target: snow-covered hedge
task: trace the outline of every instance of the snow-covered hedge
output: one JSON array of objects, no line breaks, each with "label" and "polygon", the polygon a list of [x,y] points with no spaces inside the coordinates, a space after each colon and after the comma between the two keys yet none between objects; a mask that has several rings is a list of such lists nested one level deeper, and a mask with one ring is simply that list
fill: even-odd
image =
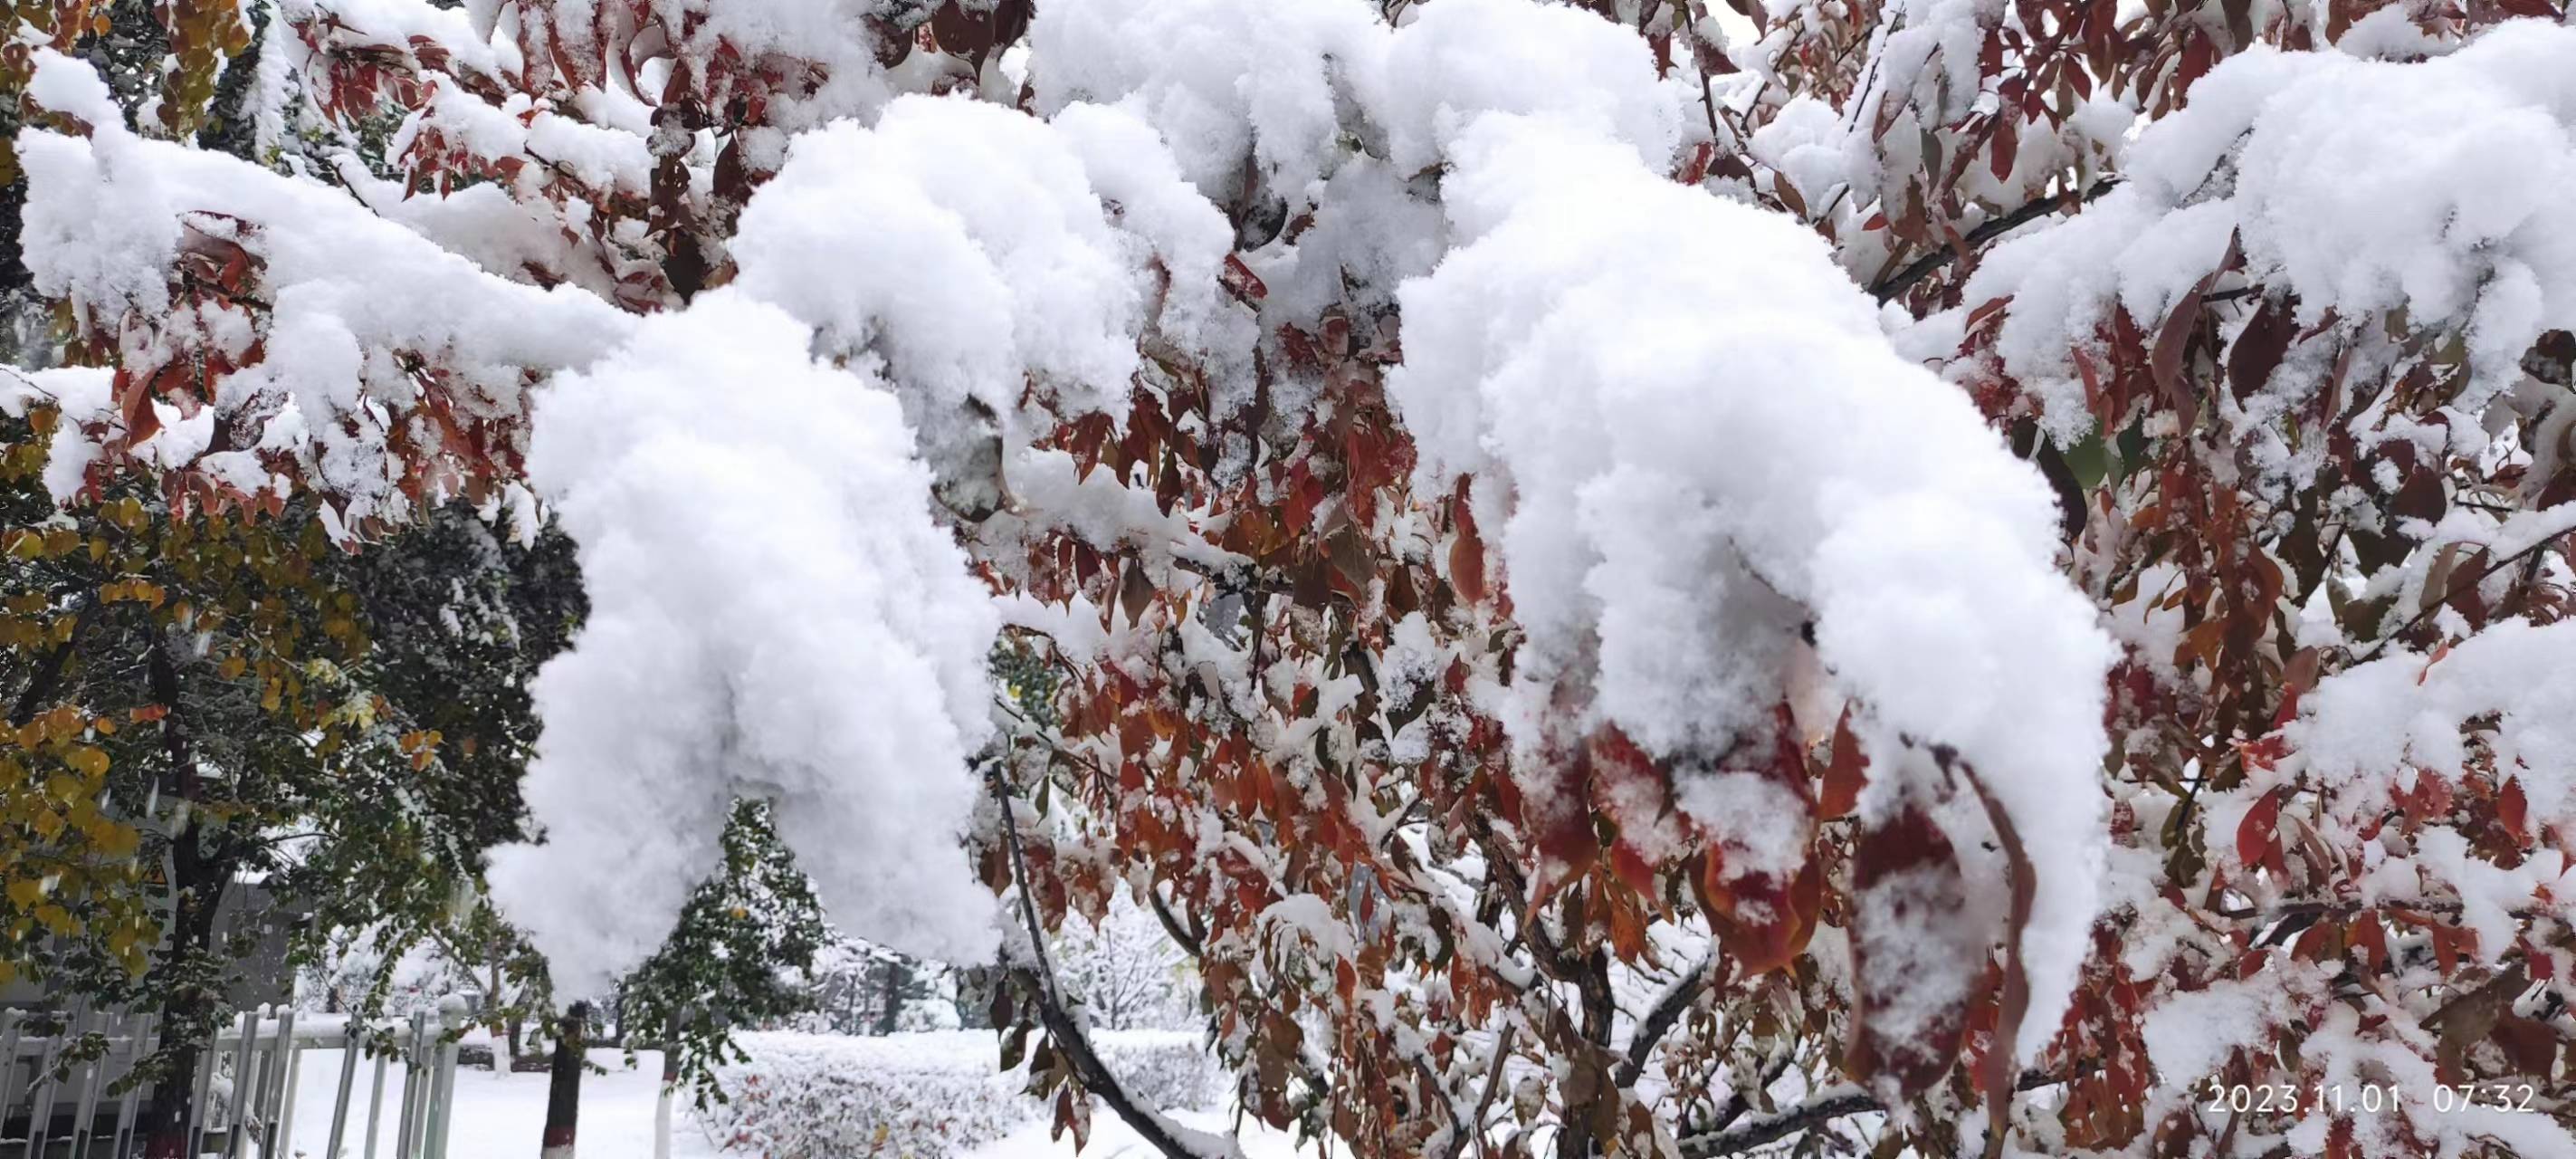
[{"label": "snow-covered hedge", "polygon": [[[988,1031],[952,1031],[873,1038],[776,1033],[740,1036],[750,1061],[719,1070],[729,1101],[700,1111],[701,1122],[715,1143],[728,1151],[768,1159],[838,1159],[874,1155],[927,1159],[961,1154],[1042,1116],[1047,1108],[1023,1092],[1026,1071],[998,1072],[998,1040]],[[1137,1096],[1150,1105],[1173,1108],[1205,1106],[1221,1096],[1223,1088],[1217,1065],[1195,1036],[1181,1031],[1098,1032],[1093,1043]]]}]

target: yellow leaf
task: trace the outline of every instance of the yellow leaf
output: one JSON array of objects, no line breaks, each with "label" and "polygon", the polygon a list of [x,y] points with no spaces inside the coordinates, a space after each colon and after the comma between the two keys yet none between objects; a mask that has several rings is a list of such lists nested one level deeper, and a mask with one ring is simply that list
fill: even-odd
[{"label": "yellow leaf", "polygon": [[140,838],[138,831],[128,826],[108,821],[102,821],[92,836],[92,843],[100,855],[112,858],[130,858],[139,848]]},{"label": "yellow leaf", "polygon": [[95,747],[85,745],[74,748],[66,758],[66,764],[90,778],[102,777],[107,772],[110,762],[106,752]]},{"label": "yellow leaf", "polygon": [[45,891],[41,883],[33,879],[12,880],[6,888],[7,897],[21,907],[33,907],[43,900]]}]

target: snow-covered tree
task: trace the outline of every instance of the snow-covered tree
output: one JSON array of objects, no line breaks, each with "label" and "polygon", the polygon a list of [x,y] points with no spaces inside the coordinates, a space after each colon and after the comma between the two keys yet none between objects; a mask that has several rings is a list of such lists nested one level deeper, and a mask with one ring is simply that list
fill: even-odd
[{"label": "snow-covered tree", "polygon": [[836,923],[896,951],[1010,968],[996,1012],[1077,1137],[1096,1097],[1168,1155],[1227,1152],[1130,1098],[1094,1049],[1049,934],[1132,893],[1193,965],[1206,1027],[1249,1113],[1381,1155],[1823,1152],[2565,1154],[2576,741],[2568,534],[2576,525],[2576,35],[2556,2],[1924,1],[1398,0],[261,0],[251,163],[191,143],[235,9],[174,4],[157,115],[130,122],[76,47],[80,0],[16,0],[29,18],[0,84],[21,98],[25,268],[70,322],[64,362],[9,396],[52,416],[43,479],[76,510],[142,478],[177,510],[253,514],[303,502],[354,552],[455,498],[550,511],[577,544],[589,619],[533,686],[542,729],[524,793],[543,832],[494,856],[490,882],[571,993],[596,992],[654,951],[711,867],[736,799],[763,799]]},{"label": "snow-covered tree", "polygon": [[1093,1024],[1106,1029],[1181,1029],[1196,1024],[1195,987],[1185,953],[1150,912],[1123,893],[1114,895],[1108,908],[1095,922],[1076,915],[1067,920],[1054,943],[1056,971],[1066,993],[1078,998]]}]

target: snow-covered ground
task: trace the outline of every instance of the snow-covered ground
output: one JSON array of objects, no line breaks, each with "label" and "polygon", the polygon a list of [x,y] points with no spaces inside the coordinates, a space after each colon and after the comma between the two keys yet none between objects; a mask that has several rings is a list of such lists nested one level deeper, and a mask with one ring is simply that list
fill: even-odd
[{"label": "snow-covered ground", "polygon": [[[456,1113],[448,1150],[449,1159],[534,1159],[539,1150],[548,1093],[548,1075],[460,1068],[456,1075]],[[607,1071],[584,1076],[579,1122],[579,1155],[593,1159],[651,1159],[654,1123],[661,1058],[658,1052],[639,1052],[631,1070],[622,1051],[600,1048],[589,1053],[592,1062]],[[340,1075],[342,1051],[318,1050],[306,1054],[300,1076],[292,1156],[302,1159],[325,1159],[332,1107]],[[366,1155],[363,1132],[372,1071],[363,1058],[352,1088],[350,1122],[341,1151],[352,1159]],[[719,1154],[683,1106],[673,1123],[672,1159],[713,1159]],[[377,1155],[390,1155],[403,1080],[400,1067],[388,1067]]]},{"label": "snow-covered ground", "polygon": [[[1072,1137],[1050,1141],[1048,1123],[1036,1121],[970,1154],[971,1159],[1035,1159],[1075,1155]],[[1080,1154],[1083,1159],[1151,1159],[1158,1154],[1104,1108],[1095,1109],[1091,1138]],[[1321,1157],[1320,1150],[1311,1145],[1300,1150],[1289,1134],[1273,1130],[1249,1116],[1243,1122],[1240,1140],[1243,1159],[1284,1159],[1303,1154]],[[1190,1128],[1223,1134],[1233,1130],[1234,1116],[1226,1110],[1173,1113],[1172,1118]]]},{"label": "snow-covered ground", "polygon": [[[456,1076],[456,1114],[448,1151],[449,1159],[536,1159],[545,1115],[549,1076],[460,1068]],[[638,1051],[631,1069],[622,1050],[596,1049],[590,1061],[607,1071],[584,1076],[577,1153],[585,1159],[651,1159],[661,1055]],[[331,1111],[339,1079],[342,1051],[316,1049],[303,1057],[291,1155],[296,1159],[325,1159]],[[1040,1116],[1018,1130],[968,1153],[975,1159],[1047,1159],[1075,1154],[1072,1139],[1050,1140],[1048,1124]],[[1080,1154],[1086,1159],[1133,1159],[1154,1154],[1105,1107],[1095,1110],[1092,1138]],[[714,1146],[683,1097],[673,1119],[671,1159],[743,1159]],[[365,1156],[364,1123],[373,1071],[363,1058],[353,1084],[350,1119],[341,1154],[349,1159]],[[1302,1152],[1288,1136],[1247,1118],[1242,1137],[1244,1159],[1287,1159]],[[390,1155],[404,1077],[399,1067],[387,1067],[378,1155]],[[1231,1130],[1234,1116],[1225,1110],[1178,1111],[1173,1117],[1187,1126],[1220,1133]],[[926,1055],[949,1054],[960,1034],[910,1036]]]}]

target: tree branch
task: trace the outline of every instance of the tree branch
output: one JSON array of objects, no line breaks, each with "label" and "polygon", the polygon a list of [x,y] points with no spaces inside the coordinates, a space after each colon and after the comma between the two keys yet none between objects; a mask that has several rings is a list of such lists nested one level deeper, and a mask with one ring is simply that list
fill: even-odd
[{"label": "tree branch", "polygon": [[1891,301],[1904,295],[1925,279],[1965,253],[1973,252],[1999,237],[2030,222],[2094,200],[2118,186],[2122,179],[2113,177],[2104,179],[2077,194],[2061,194],[2037,200],[1976,227],[1963,237],[1958,245],[1940,249],[1925,255],[1893,274],[1870,285],[1867,290],[1880,302]]},{"label": "tree branch", "polygon": [[[2436,599],[2396,629],[2382,638],[2354,662],[2356,666],[2376,659],[2392,644],[2423,623],[2448,604],[2447,600]],[[2523,558],[2531,556],[2572,532],[2576,532],[2576,528],[2568,528],[2542,537],[2524,548],[2495,560],[2480,572],[2473,583],[2480,583],[2497,572]]]},{"label": "tree branch", "polygon": [[1679,1139],[1679,1152],[1686,1159],[1705,1159],[1736,1154],[1815,1127],[1838,1117],[1885,1109],[1877,1098],[1858,1086],[1843,1085],[1789,1109],[1744,1120],[1731,1127],[1704,1135]]},{"label": "tree branch", "polygon": [[1059,1053],[1072,1065],[1085,1090],[1101,1099],[1138,1137],[1168,1159],[1239,1159],[1241,1150],[1229,1141],[1202,1135],[1207,1143],[1225,1143],[1222,1149],[1194,1143],[1176,1123],[1136,1101],[1089,1043],[1086,1030],[1065,1004],[1045,951],[1044,932],[1034,904],[1034,892],[1017,832],[1016,811],[998,762],[994,763],[990,776],[993,794],[1001,813],[1000,823],[1020,896],[1020,910],[1031,944],[1032,966],[1013,966],[1010,973],[1035,1000],[1041,1021]]},{"label": "tree branch", "polygon": [[1186,930],[1171,911],[1157,889],[1145,890],[1151,910],[1169,937],[1195,961],[1204,960],[1204,951],[1200,941]]},{"label": "tree branch", "polygon": [[48,653],[13,706],[9,718],[10,726],[23,726],[32,718],[36,709],[54,694],[59,687],[69,661],[86,629],[95,619],[103,604],[94,594],[84,594],[83,603],[75,616],[69,636]]},{"label": "tree branch", "polygon": [[1513,1047],[1518,1024],[1506,1025],[1498,1041],[1483,1089],[1475,1106],[1472,1122],[1462,1125],[1467,1129],[1450,1141],[1449,1159],[1455,1159],[1463,1148],[1468,1132],[1472,1132],[1480,1157],[1489,1154],[1483,1125],[1490,1108],[1499,1091]]},{"label": "tree branch", "polygon": [[1632,1033],[1624,1058],[1614,1076],[1615,1085],[1622,1088],[1633,1086],[1641,1076],[1647,1060],[1655,1047],[1704,990],[1713,971],[1717,955],[1713,952],[1663,993]]},{"label": "tree branch", "polygon": [[[1725,1101],[1718,1106],[1700,1133],[1713,1133],[1734,1125],[1752,1106],[1746,1090],[1730,1090]],[[1794,1058],[1794,1051],[1783,1047],[1761,1069],[1757,1081],[1750,1089],[1754,1091],[1765,1091],[1785,1073]]]},{"label": "tree branch", "polygon": [[[1855,1084],[1842,1084],[1811,1097],[1806,1102],[1781,1111],[1746,1119],[1729,1128],[1679,1139],[1679,1153],[1686,1159],[1714,1159],[1747,1151],[1845,1116],[1887,1109],[1875,1096]],[[2014,1087],[2020,1093],[2069,1082],[2068,1076],[2033,1071],[2025,1074]]]}]

